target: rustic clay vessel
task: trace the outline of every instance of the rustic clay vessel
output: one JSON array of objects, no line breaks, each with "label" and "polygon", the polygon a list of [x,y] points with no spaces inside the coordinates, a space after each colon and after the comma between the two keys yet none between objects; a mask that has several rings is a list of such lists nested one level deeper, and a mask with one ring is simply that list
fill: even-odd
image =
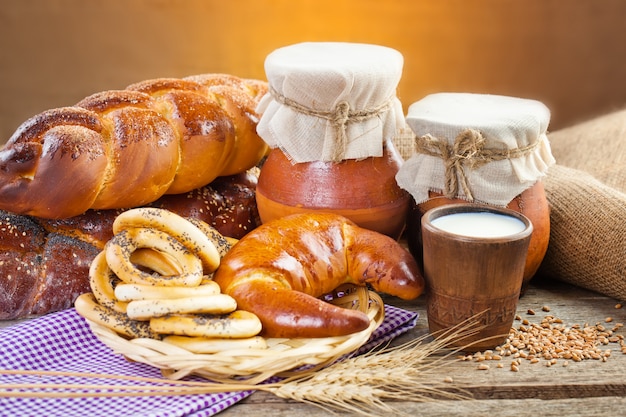
[{"label": "rustic clay vessel", "polygon": [[271,150],[261,169],[256,191],[257,205],[262,223],[291,214],[315,211],[331,212],[345,216],[362,227],[382,233],[398,240],[404,230],[410,202],[410,195],[398,186],[395,180],[395,176],[402,162],[401,157],[391,142],[387,142],[384,147],[383,156],[355,160],[351,159],[338,162],[318,161],[292,164],[282,151],[278,149]]},{"label": "rustic clay vessel", "polygon": [[[422,216],[423,261],[427,300],[427,316],[430,330],[433,334],[475,322],[475,334],[452,341],[449,345],[469,351],[480,351],[498,346],[506,340],[515,317],[525,266],[526,253],[531,237],[533,226],[528,218],[516,211],[488,206],[471,204],[449,204],[429,210]],[[478,234],[463,234],[453,227],[443,228],[435,221],[440,218],[454,214],[488,216],[480,221]],[[509,230],[498,222],[498,226],[491,228],[498,218],[510,218],[516,225]],[[495,235],[483,234],[484,229],[490,229]]]},{"label": "rustic clay vessel", "polygon": [[[543,184],[539,180],[532,187],[528,188],[510,202],[506,207],[526,216],[533,223],[533,231],[530,242],[525,267],[523,280],[522,293],[536,273],[540,266],[547,251],[550,235],[550,211]],[[411,252],[421,266],[422,262],[421,221],[423,215],[430,209],[451,203],[460,204],[467,204],[467,200],[459,199],[450,199],[431,191],[429,200],[418,205],[412,203],[407,221],[407,242]]]}]

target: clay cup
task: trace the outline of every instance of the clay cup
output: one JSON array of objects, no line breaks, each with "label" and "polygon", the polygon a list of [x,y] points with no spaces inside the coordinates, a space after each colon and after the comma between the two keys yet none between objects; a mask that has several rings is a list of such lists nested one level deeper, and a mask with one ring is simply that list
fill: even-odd
[{"label": "clay cup", "polygon": [[430,333],[434,335],[465,325],[473,319],[477,324],[475,334],[454,340],[450,345],[466,351],[477,351],[494,348],[506,340],[514,320],[523,280],[525,265],[533,226],[530,220],[519,212],[504,208],[468,204],[444,205],[427,211],[422,218],[423,261],[427,300],[427,315]]}]

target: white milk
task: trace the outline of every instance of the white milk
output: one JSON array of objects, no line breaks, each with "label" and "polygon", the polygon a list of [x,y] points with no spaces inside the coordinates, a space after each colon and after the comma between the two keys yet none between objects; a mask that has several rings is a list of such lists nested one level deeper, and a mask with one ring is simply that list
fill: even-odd
[{"label": "white milk", "polygon": [[459,235],[474,237],[502,237],[516,234],[523,231],[526,227],[525,223],[515,217],[488,212],[466,212],[464,213],[457,213],[441,216],[431,221],[432,225],[447,232]]}]

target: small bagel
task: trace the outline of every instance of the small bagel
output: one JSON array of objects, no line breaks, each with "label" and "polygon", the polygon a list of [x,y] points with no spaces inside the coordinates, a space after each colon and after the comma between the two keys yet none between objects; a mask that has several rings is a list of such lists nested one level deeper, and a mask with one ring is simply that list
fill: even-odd
[{"label": "small bagel", "polygon": [[223,294],[216,294],[199,297],[190,297],[178,299],[157,299],[137,300],[129,302],[127,308],[126,313],[131,319],[140,320],[147,320],[151,318],[175,314],[225,314],[235,311],[237,307],[236,301],[230,296]]},{"label": "small bagel", "polygon": [[127,302],[122,302],[125,300],[119,300],[116,296],[113,286],[113,282],[118,279],[109,267],[107,263],[104,250],[94,258],[90,266],[89,273],[89,283],[93,294],[98,303],[104,307],[114,310],[121,313],[125,313],[127,308]]},{"label": "small bagel", "polygon": [[159,339],[162,337],[151,329],[148,322],[144,322],[132,320],[125,314],[113,310],[99,304],[92,293],[84,293],[77,298],[74,303],[77,313],[88,320],[110,329],[121,335],[131,338],[146,338]]},{"label": "small bagel", "polygon": [[195,315],[172,315],[163,317],[153,318],[150,321],[150,328],[156,333],[182,336],[235,339],[254,337],[260,333],[262,326],[261,322],[255,314],[241,310],[237,310],[227,315],[219,316]]},{"label": "small bagel", "polygon": [[188,218],[187,220],[200,229],[214,244],[219,254],[220,258],[224,256],[231,248],[237,240],[223,236],[218,230],[211,226],[207,223],[199,219],[193,218]]},{"label": "small bagel", "polygon": [[[152,285],[181,286],[197,286],[203,278],[203,269],[200,259],[193,254],[176,239],[172,238],[162,231],[149,228],[134,228],[123,230],[116,234],[105,244],[106,260],[112,271],[123,281],[129,283]],[[131,256],[137,249],[146,247],[171,255],[181,267],[182,273],[178,275],[166,276],[161,275],[156,276],[140,270],[131,261]]]},{"label": "small bagel", "polygon": [[115,296],[118,300],[128,302],[135,300],[164,299],[178,299],[190,297],[202,297],[220,294],[220,287],[213,281],[207,281],[206,283],[193,287],[149,285],[131,284],[121,283],[116,286],[114,290]]},{"label": "small bagel", "polygon": [[173,237],[178,240],[186,247],[200,258],[204,269],[204,273],[213,273],[220,263],[220,255],[215,245],[207,235],[202,232],[199,228],[185,218],[165,209],[143,207],[128,210],[117,216],[113,224],[113,233],[116,234],[125,229],[141,227],[152,228],[159,230]]},{"label": "small bagel", "polygon": [[267,349],[268,347],[265,339],[260,336],[256,336],[248,338],[236,339],[213,338],[199,337],[177,336],[174,335],[170,336],[166,336],[163,341],[177,346],[187,350],[193,353],[202,354],[207,354],[216,353],[241,349]]},{"label": "small bagel", "polygon": [[132,263],[146,268],[164,276],[178,275],[182,273],[180,266],[176,264],[176,259],[169,255],[151,248],[139,248],[131,254],[130,259]]}]

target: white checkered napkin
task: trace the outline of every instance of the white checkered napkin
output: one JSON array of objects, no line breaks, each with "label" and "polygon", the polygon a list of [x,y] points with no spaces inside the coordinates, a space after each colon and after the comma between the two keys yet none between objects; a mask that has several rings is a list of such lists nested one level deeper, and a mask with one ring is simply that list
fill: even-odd
[{"label": "white checkered napkin", "polygon": [[[85,321],[72,308],[0,330],[0,369],[10,369],[97,373],[156,378],[161,376],[159,370],[147,365],[128,361],[120,355],[116,354],[93,335]],[[68,417],[129,416],[172,417],[177,416],[206,417],[214,415],[250,395],[251,391],[240,392],[181,396],[95,397],[71,398],[0,398],[0,417],[27,416]],[[416,326],[418,314],[386,305],[386,319],[358,353],[368,351],[378,344],[386,342]],[[111,384],[138,385],[151,383],[134,381],[116,381],[78,377],[45,377],[21,375],[0,375],[0,384],[45,382],[68,384]],[[201,380],[192,376],[191,380]]]}]

